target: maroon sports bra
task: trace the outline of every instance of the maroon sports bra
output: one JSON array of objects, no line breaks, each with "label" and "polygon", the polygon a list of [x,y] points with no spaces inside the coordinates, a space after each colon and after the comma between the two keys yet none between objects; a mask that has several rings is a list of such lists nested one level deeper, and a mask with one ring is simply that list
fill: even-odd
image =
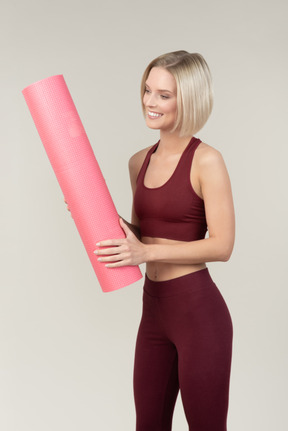
[{"label": "maroon sports bra", "polygon": [[153,146],[148,152],[138,175],[134,200],[134,206],[136,214],[139,219],[141,236],[154,237],[183,241],[192,241],[204,238],[207,230],[204,202],[195,192],[191,184],[190,176],[192,160],[196,149],[201,141],[193,136],[182,154],[174,172],[165,184],[159,187],[153,188],[149,188],[144,185],[144,179],[151,155],[157,150],[160,141]]}]

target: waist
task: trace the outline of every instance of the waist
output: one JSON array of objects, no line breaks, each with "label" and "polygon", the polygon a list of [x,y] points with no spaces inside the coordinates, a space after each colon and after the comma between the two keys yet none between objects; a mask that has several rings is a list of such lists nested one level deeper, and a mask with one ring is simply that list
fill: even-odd
[{"label": "waist", "polygon": [[[194,264],[175,264],[159,262],[148,262],[146,265],[146,274],[149,279],[157,282],[170,280],[176,278],[190,274],[206,268],[206,263]],[[163,238],[142,237],[142,242],[146,244],[152,244],[171,245],[176,244],[183,243],[183,241],[172,240]]]}]

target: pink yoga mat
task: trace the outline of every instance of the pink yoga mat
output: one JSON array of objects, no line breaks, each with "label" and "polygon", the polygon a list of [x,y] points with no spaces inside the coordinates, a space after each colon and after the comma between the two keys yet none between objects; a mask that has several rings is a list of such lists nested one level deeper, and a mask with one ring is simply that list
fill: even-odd
[{"label": "pink yoga mat", "polygon": [[119,289],[139,280],[142,276],[138,266],[129,266],[118,268],[106,268],[104,263],[98,262],[97,257],[93,252],[96,248],[96,243],[102,240],[116,238],[125,238],[124,233],[119,224],[119,217],[83,126],[65,81],[62,75],[56,75],[32,84],[22,91],[58,181],[71,212],[73,218],[89,257],[103,291],[107,292]]}]

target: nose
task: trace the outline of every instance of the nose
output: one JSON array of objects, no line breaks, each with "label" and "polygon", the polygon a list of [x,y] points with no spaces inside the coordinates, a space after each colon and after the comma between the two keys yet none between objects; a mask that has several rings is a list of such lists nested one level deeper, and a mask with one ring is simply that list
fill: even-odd
[{"label": "nose", "polygon": [[150,93],[146,93],[144,97],[144,105],[148,107],[150,106],[151,107],[156,105],[156,101],[155,96],[152,92]]}]

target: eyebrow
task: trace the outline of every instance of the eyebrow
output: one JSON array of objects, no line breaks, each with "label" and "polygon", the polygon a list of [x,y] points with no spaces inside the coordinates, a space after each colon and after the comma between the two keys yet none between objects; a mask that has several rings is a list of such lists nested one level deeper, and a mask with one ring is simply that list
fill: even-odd
[{"label": "eyebrow", "polygon": [[[159,89],[156,91],[161,92],[167,92],[173,94],[174,94],[174,93],[166,89]],[[145,86],[149,88],[150,88],[148,84],[146,83],[145,82]]]}]

